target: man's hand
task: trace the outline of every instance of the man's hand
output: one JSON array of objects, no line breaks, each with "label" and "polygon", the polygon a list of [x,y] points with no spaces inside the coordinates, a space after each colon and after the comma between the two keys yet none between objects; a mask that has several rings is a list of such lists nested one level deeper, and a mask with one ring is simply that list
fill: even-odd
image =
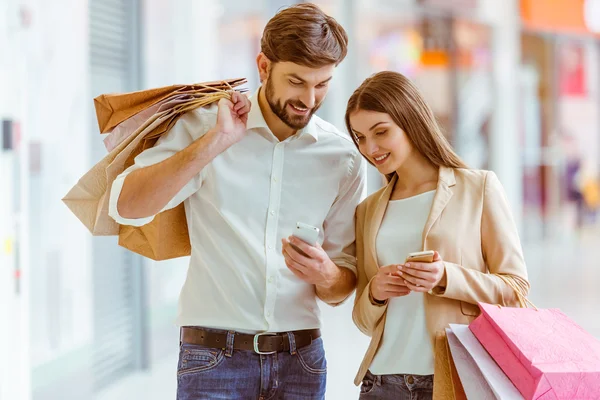
[{"label": "man's hand", "polygon": [[[286,265],[294,275],[306,282],[327,289],[335,285],[340,274],[339,267],[333,263],[329,257],[323,249],[318,243],[314,247],[293,236],[286,239],[282,239],[282,253],[284,256]],[[306,254],[304,255],[297,251],[294,246]]]},{"label": "man's hand", "polygon": [[404,279],[398,275],[399,269],[399,265],[389,265],[380,268],[377,274],[373,279],[370,287],[372,299],[382,302],[394,297],[400,297],[408,295],[411,291],[404,282]]},{"label": "man's hand", "polygon": [[439,285],[445,287],[446,283],[445,268],[444,262],[438,252],[435,252],[433,262],[429,263],[417,262],[409,262],[399,267],[398,275],[402,277],[404,282],[409,289],[416,292],[428,292]]},{"label": "man's hand", "polygon": [[241,140],[244,136],[247,130],[246,126],[249,112],[251,108],[251,104],[246,95],[234,91],[230,100],[223,98],[218,103],[218,107],[217,120],[215,129],[219,136],[219,141],[227,148]]}]

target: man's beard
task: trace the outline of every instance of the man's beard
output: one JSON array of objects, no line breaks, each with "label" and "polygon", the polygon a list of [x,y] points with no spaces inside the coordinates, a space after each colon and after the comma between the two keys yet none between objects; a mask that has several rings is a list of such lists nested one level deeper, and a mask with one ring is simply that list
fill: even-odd
[{"label": "man's beard", "polygon": [[314,113],[318,110],[321,105],[321,102],[313,107],[306,116],[290,115],[287,111],[287,105],[289,104],[295,107],[307,109],[307,107],[300,101],[288,100],[282,105],[279,101],[275,99],[273,83],[270,78],[266,81],[265,96],[272,112],[283,122],[292,129],[297,130],[303,129],[310,121]]}]

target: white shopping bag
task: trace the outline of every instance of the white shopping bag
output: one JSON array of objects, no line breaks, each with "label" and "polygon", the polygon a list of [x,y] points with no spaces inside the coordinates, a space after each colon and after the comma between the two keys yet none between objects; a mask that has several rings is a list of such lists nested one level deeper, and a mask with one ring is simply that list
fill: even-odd
[{"label": "white shopping bag", "polygon": [[476,338],[467,325],[450,324],[450,329],[446,329],[448,341],[454,362],[466,395],[469,399],[480,400],[494,399],[503,400],[523,400],[524,398]]}]

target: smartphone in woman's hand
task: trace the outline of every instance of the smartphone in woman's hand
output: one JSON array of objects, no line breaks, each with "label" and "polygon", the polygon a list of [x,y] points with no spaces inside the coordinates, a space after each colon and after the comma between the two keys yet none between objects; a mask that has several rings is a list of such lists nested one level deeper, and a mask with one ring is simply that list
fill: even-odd
[{"label": "smartphone in woman's hand", "polygon": [[435,253],[433,250],[428,250],[424,251],[411,253],[410,252],[406,260],[406,262],[420,262],[429,263],[433,262],[434,257]]}]

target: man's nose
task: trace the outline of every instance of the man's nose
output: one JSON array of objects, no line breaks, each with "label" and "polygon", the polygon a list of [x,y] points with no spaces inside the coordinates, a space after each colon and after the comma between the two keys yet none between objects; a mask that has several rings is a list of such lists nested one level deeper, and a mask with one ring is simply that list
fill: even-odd
[{"label": "man's nose", "polygon": [[300,100],[307,108],[312,108],[314,107],[316,102],[315,99],[315,92],[313,88],[310,88],[305,91],[301,97]]}]

